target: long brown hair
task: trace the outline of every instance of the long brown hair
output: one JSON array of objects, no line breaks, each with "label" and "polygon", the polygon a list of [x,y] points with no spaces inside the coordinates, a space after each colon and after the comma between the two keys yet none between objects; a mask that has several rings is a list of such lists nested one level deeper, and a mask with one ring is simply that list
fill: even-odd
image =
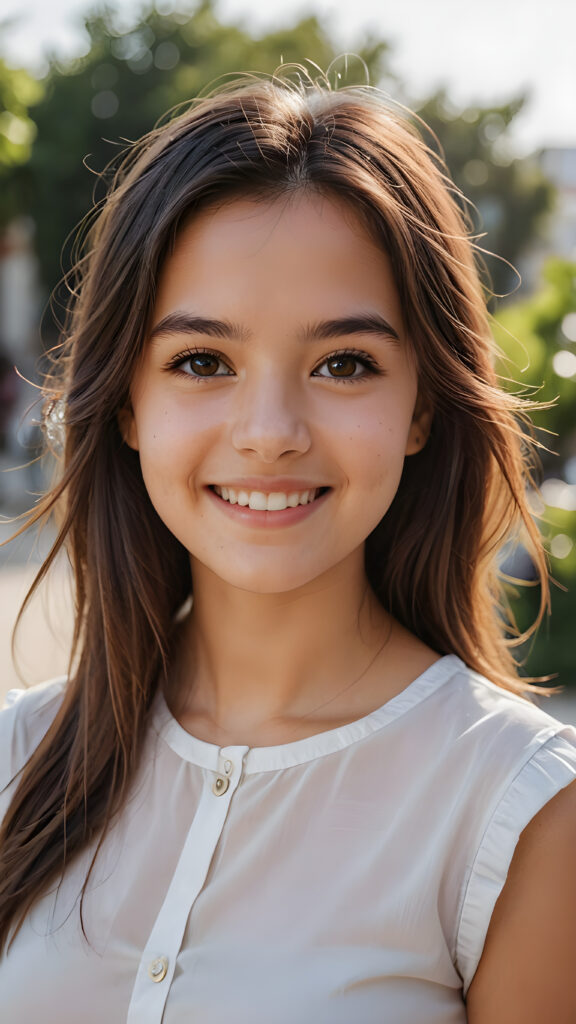
[{"label": "long brown hair", "polygon": [[493,365],[494,347],[468,226],[446,171],[409,122],[373,89],[349,87],[333,93],[326,85],[250,77],[194,102],[187,112],[149,135],[129,150],[87,238],[72,292],[70,315],[55,368],[46,384],[48,433],[63,419],[64,441],[59,479],[28,520],[31,526],[58,511],[60,527],[52,552],[38,575],[41,580],[62,547],[67,550],[76,578],[76,616],[73,666],[60,708],[43,741],[25,765],[0,832],[0,950],[21,924],[32,904],[77,853],[93,841],[97,846],[123,802],[139,761],[151,703],[170,668],[177,611],[192,589],[188,554],[154,512],[143,482],[137,453],[123,443],[118,423],[146,337],[159,271],[182,223],[202,207],[236,195],[270,199],[302,188],[335,195],[352,205],[391,260],[423,393],[435,409],[431,437],[422,452],[408,459],[395,502],[366,543],[366,573],[381,602],[405,626],[441,654],[452,652],[502,686],[522,691],[512,654],[496,559],[505,540],[522,536],[542,582],[542,603],[546,602],[546,562],[527,502],[529,433],[522,402],[499,388]]}]

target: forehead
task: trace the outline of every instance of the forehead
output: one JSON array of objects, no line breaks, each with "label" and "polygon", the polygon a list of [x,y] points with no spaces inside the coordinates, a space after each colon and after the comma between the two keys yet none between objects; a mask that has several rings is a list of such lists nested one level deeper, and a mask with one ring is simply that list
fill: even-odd
[{"label": "forehead", "polygon": [[176,309],[202,306],[202,313],[234,313],[242,311],[251,317],[263,314],[273,306],[276,313],[290,318],[295,313],[317,315],[323,312],[333,314],[350,312],[349,307],[377,309],[401,320],[398,296],[388,256],[375,242],[352,206],[338,197],[304,191],[272,200],[238,199],[204,209],[189,220],[178,234],[173,251],[166,259],[160,272],[154,314],[155,321]]}]

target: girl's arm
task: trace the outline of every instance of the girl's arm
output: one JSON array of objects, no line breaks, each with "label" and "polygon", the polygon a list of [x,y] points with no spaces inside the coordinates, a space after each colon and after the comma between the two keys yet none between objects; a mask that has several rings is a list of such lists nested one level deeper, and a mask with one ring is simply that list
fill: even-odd
[{"label": "girl's arm", "polygon": [[561,791],[539,812],[520,837],[506,882],[493,913],[481,961],[467,995],[468,1024],[540,1024],[548,1020],[558,1024],[576,1024],[576,781]]}]

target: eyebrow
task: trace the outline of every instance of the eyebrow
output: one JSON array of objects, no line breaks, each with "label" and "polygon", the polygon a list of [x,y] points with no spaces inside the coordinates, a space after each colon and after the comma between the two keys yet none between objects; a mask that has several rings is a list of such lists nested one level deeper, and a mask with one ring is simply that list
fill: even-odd
[{"label": "eyebrow", "polygon": [[[345,316],[306,325],[299,333],[299,338],[304,341],[317,341],[357,334],[370,334],[397,342],[401,341],[399,334],[385,318],[379,314],[371,312]],[[248,341],[252,335],[251,331],[226,319],[220,320],[178,311],[167,315],[152,328],[149,336],[151,340],[161,335],[182,334],[201,334],[223,339],[232,339],[240,341]]]}]

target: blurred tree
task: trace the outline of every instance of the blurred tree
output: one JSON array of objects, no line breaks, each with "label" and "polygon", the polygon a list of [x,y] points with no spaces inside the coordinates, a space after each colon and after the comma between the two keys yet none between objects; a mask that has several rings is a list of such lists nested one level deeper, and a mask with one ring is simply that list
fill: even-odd
[{"label": "blurred tree", "polygon": [[534,398],[542,402],[551,402],[553,407],[533,414],[536,425],[551,433],[539,437],[550,451],[542,450],[544,476],[560,476],[566,461],[576,454],[576,264],[552,258],[543,269],[541,288],[531,296],[502,307],[493,320],[494,335],[502,354],[499,371],[511,387],[522,386],[534,391]]},{"label": "blurred tree", "polygon": [[523,106],[526,98],[520,97],[499,106],[458,110],[452,104],[445,90],[440,90],[418,107],[417,112],[437,137],[455,182],[477,210],[471,214],[475,231],[485,234],[478,244],[490,252],[485,260],[490,286],[497,295],[505,295],[517,288],[518,278],[513,267],[520,254],[545,226],[545,219],[553,204],[554,190],[534,160],[513,158],[509,145],[508,128]]},{"label": "blurred tree", "polygon": [[[546,617],[534,638],[530,640],[520,652],[523,660],[523,674],[534,677],[552,676],[550,684],[576,688],[576,673],[574,635],[576,619],[576,511],[547,506],[540,524],[550,553],[551,589],[551,615]],[[520,627],[525,628],[533,622],[538,610],[539,596],[538,588],[522,588],[516,590],[512,603]]]},{"label": "blurred tree", "polygon": [[26,71],[9,67],[4,61],[0,60],[0,227],[4,226],[14,215],[21,211],[18,204],[18,192],[13,172],[14,168],[26,163],[30,157],[32,144],[36,134],[36,127],[29,115],[29,107],[40,100],[43,92],[43,85],[30,76]]},{"label": "blurred tree", "polygon": [[[526,673],[530,675],[557,673],[560,684],[576,684],[576,667],[574,659],[574,629],[576,622],[576,263],[551,259],[544,269],[542,287],[534,295],[503,308],[494,319],[494,333],[503,355],[498,368],[508,388],[518,391],[518,382],[540,401],[554,403],[551,408],[535,413],[533,417],[540,441],[547,447],[541,453],[544,479],[542,494],[545,504],[542,510],[541,527],[550,556],[551,575],[557,583],[552,589],[552,623],[545,622],[535,640],[526,648]],[[525,626],[533,619],[537,609],[538,595],[536,591],[523,589],[515,603],[520,625]]]}]

